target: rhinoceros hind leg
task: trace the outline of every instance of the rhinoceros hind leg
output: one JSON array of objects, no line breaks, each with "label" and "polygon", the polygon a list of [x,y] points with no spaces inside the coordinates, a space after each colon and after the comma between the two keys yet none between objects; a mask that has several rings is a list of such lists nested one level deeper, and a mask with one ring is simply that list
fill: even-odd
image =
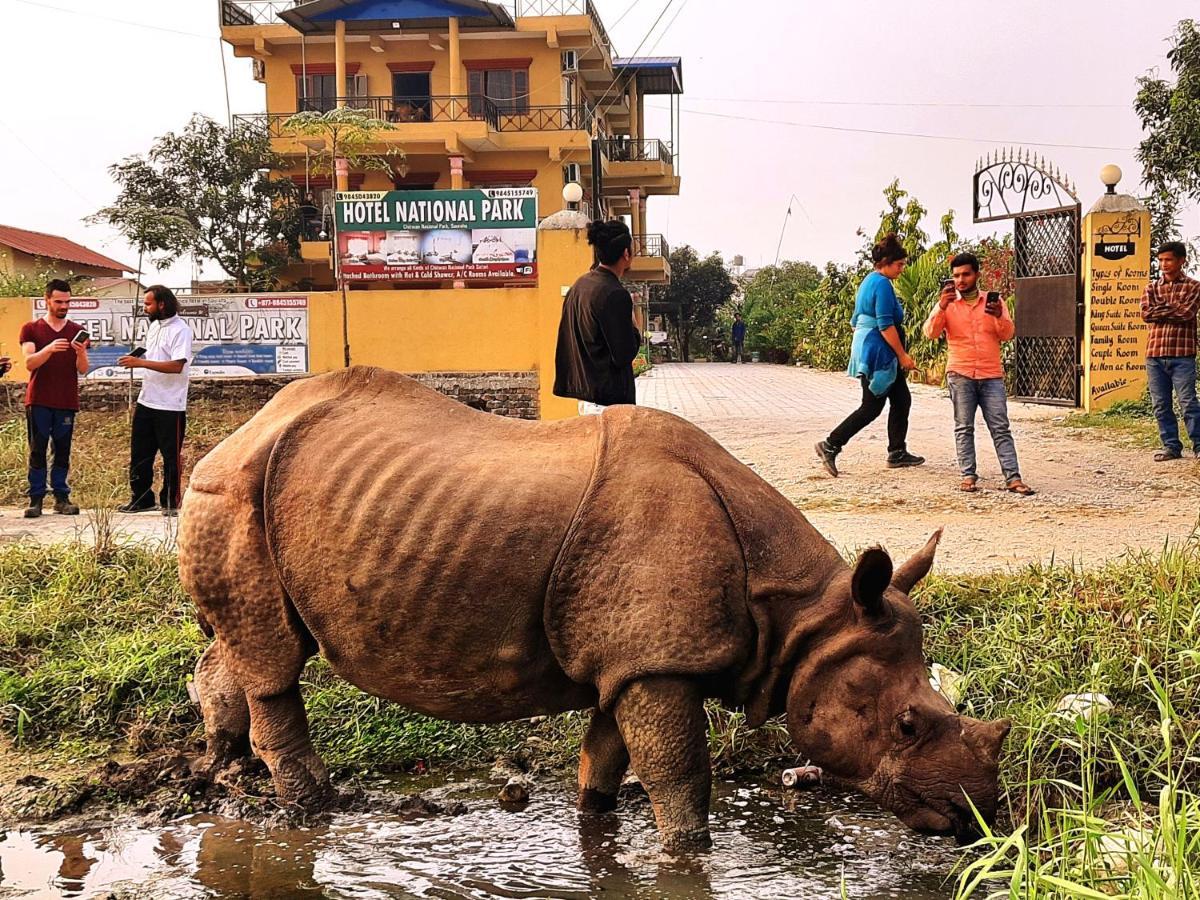
[{"label": "rhinoceros hind leg", "polygon": [[583,742],[579,772],[579,789],[578,808],[585,813],[602,813],[609,812],[616,808],[618,792],[629,763],[629,754],[614,717],[596,708],[592,713],[591,721]]},{"label": "rhinoceros hind leg", "polygon": [[297,684],[282,693],[271,697],[250,697],[251,743],[254,751],[266,764],[271,773],[277,796],[281,799],[315,809],[327,803],[333,796],[327,769],[313,747],[310,739],[307,720],[299,686]]},{"label": "rhinoceros hind leg", "polygon": [[707,727],[701,692],[687,679],[671,677],[653,677],[632,683],[622,694],[615,707],[616,719],[630,755],[633,768],[649,794],[664,850],[681,850],[703,848],[711,845],[708,822],[711,787],[711,772],[707,740]]},{"label": "rhinoceros hind leg", "polygon": [[226,651],[219,640],[210,644],[198,661],[195,670],[194,681],[205,725],[206,755],[194,766],[197,771],[213,777],[235,760],[250,755],[250,713],[244,690],[236,679],[226,660]]}]

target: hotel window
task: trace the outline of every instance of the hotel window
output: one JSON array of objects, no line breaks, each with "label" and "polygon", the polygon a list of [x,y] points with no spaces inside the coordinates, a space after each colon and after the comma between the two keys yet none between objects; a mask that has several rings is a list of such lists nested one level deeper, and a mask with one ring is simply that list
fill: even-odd
[{"label": "hotel window", "polygon": [[[337,107],[336,74],[310,74],[306,76],[296,75],[296,82],[298,109],[303,111],[327,112]],[[366,75],[349,75],[347,79],[348,97],[358,98],[367,96]]]},{"label": "hotel window", "polygon": [[490,100],[501,114],[527,114],[529,110],[529,73],[527,68],[519,69],[477,69],[469,72],[469,90],[472,115],[482,115],[484,106],[481,98],[485,97]]}]

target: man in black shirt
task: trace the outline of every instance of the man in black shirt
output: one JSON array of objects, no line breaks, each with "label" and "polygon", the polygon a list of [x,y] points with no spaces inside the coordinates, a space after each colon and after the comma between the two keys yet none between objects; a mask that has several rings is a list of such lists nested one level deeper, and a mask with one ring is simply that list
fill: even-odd
[{"label": "man in black shirt", "polygon": [[554,391],[556,395],[580,400],[580,413],[599,411],[593,407],[637,403],[632,363],[641,346],[643,324],[628,292],[620,281],[632,263],[632,237],[627,226],[619,221],[591,223],[588,228],[588,241],[595,249],[598,265],[576,281],[565,299],[558,337]]}]

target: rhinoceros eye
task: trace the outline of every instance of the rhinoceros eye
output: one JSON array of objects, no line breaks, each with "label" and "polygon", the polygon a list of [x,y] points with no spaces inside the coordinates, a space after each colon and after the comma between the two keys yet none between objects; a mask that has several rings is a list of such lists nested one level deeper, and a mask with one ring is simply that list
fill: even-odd
[{"label": "rhinoceros eye", "polygon": [[910,739],[916,737],[918,732],[918,719],[911,707],[908,708],[898,716],[896,720],[898,733],[904,738]]}]

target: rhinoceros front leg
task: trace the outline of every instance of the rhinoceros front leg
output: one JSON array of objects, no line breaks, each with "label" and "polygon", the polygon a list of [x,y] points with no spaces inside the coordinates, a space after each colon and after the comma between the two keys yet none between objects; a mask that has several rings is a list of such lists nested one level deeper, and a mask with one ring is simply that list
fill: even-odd
[{"label": "rhinoceros front leg", "polygon": [[710,845],[708,818],[711,789],[711,772],[707,740],[707,728],[702,695],[696,686],[686,679],[669,677],[653,677],[632,683],[622,694],[615,707],[616,719],[628,750],[633,768],[650,797],[663,847],[670,850],[702,848]]},{"label": "rhinoceros front leg", "polygon": [[298,683],[280,694],[269,697],[249,697],[251,724],[250,738],[254,752],[265,762],[271,773],[276,792],[281,799],[310,807],[324,804],[333,794],[326,767],[312,746],[303,702]]},{"label": "rhinoceros front leg", "polygon": [[630,757],[614,716],[597,709],[592,712],[591,721],[583,742],[579,772],[579,790],[578,807],[581,811],[591,813],[605,813],[615,809],[620,785],[629,764]]}]

